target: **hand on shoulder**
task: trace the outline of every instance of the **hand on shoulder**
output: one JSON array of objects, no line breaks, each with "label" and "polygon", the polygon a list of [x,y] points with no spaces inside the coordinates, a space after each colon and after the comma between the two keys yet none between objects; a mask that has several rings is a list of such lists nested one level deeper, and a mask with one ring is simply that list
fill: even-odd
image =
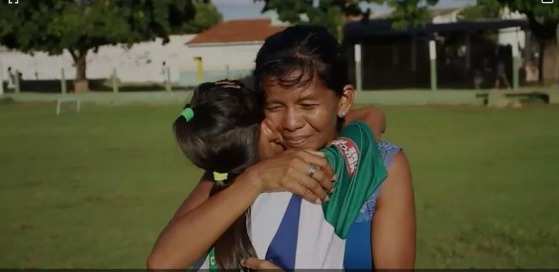
[{"label": "hand on shoulder", "polygon": [[301,196],[307,200],[316,203],[323,201],[326,197],[328,192],[332,187],[333,174],[324,156],[320,153],[315,151],[301,150],[288,150],[278,155],[268,159],[263,160],[248,168],[241,176],[260,187],[261,192],[273,192],[288,191]]}]

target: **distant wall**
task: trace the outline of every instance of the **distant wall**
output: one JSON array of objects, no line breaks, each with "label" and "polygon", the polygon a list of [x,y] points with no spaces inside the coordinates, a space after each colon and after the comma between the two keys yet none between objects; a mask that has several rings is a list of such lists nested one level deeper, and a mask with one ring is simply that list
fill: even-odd
[{"label": "distant wall", "polygon": [[[171,69],[171,81],[180,85],[196,85],[196,69],[193,57],[202,57],[204,64],[205,76],[204,80],[215,80],[229,76],[230,78],[241,77],[251,72],[256,54],[260,47],[260,44],[199,47],[190,47],[185,44],[196,35],[178,35],[170,37],[170,42],[162,46],[160,38],[154,41],[135,44],[132,48],[127,49],[119,45],[100,47],[97,53],[90,51],[87,60],[87,77],[91,79],[109,78],[115,67],[122,82],[161,82],[165,80],[163,64]],[[75,68],[68,52],[58,56],[50,56],[42,52],[38,52],[32,55],[14,51],[0,51],[0,61],[5,80],[7,76],[7,67],[22,71],[24,81],[36,79],[43,80],[59,79],[61,67],[65,70],[66,78],[70,79],[75,76]]]}]

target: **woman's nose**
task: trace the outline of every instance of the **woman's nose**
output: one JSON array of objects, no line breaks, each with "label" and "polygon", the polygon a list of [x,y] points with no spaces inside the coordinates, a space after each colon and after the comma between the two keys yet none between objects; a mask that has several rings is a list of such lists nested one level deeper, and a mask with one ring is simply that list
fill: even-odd
[{"label": "woman's nose", "polygon": [[290,110],[285,111],[285,115],[283,119],[283,128],[286,130],[290,131],[294,131],[303,127],[304,125],[304,121],[302,117],[297,111],[293,109],[288,109]]}]

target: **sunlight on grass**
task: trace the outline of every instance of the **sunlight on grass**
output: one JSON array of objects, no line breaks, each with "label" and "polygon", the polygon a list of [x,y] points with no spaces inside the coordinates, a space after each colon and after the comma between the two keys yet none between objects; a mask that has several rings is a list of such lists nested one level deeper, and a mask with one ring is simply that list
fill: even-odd
[{"label": "sunlight on grass", "polygon": [[[158,233],[198,179],[200,172],[184,159],[175,145],[170,126],[180,108],[176,106],[134,106],[104,107],[85,104],[81,113],[67,112],[58,117],[54,113],[54,104],[0,104],[0,166],[2,177],[0,184],[0,203],[3,222],[0,227],[3,252],[0,256],[0,268],[144,268],[145,259]],[[385,107],[388,119],[387,138],[403,147],[412,164],[418,220],[418,266],[426,268],[488,268],[499,267],[522,268],[559,266],[559,217],[555,211],[559,194],[556,165],[559,160],[559,107],[541,105],[517,110],[497,110],[480,107]]]}]

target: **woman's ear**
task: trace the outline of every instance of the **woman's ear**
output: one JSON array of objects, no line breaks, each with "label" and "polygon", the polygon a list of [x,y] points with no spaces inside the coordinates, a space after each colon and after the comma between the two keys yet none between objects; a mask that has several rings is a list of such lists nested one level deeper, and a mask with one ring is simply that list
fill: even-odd
[{"label": "woman's ear", "polygon": [[353,87],[353,86],[348,84],[344,86],[342,94],[340,99],[338,103],[338,111],[337,113],[338,117],[343,118],[349,111],[353,103],[354,95],[355,91]]}]

